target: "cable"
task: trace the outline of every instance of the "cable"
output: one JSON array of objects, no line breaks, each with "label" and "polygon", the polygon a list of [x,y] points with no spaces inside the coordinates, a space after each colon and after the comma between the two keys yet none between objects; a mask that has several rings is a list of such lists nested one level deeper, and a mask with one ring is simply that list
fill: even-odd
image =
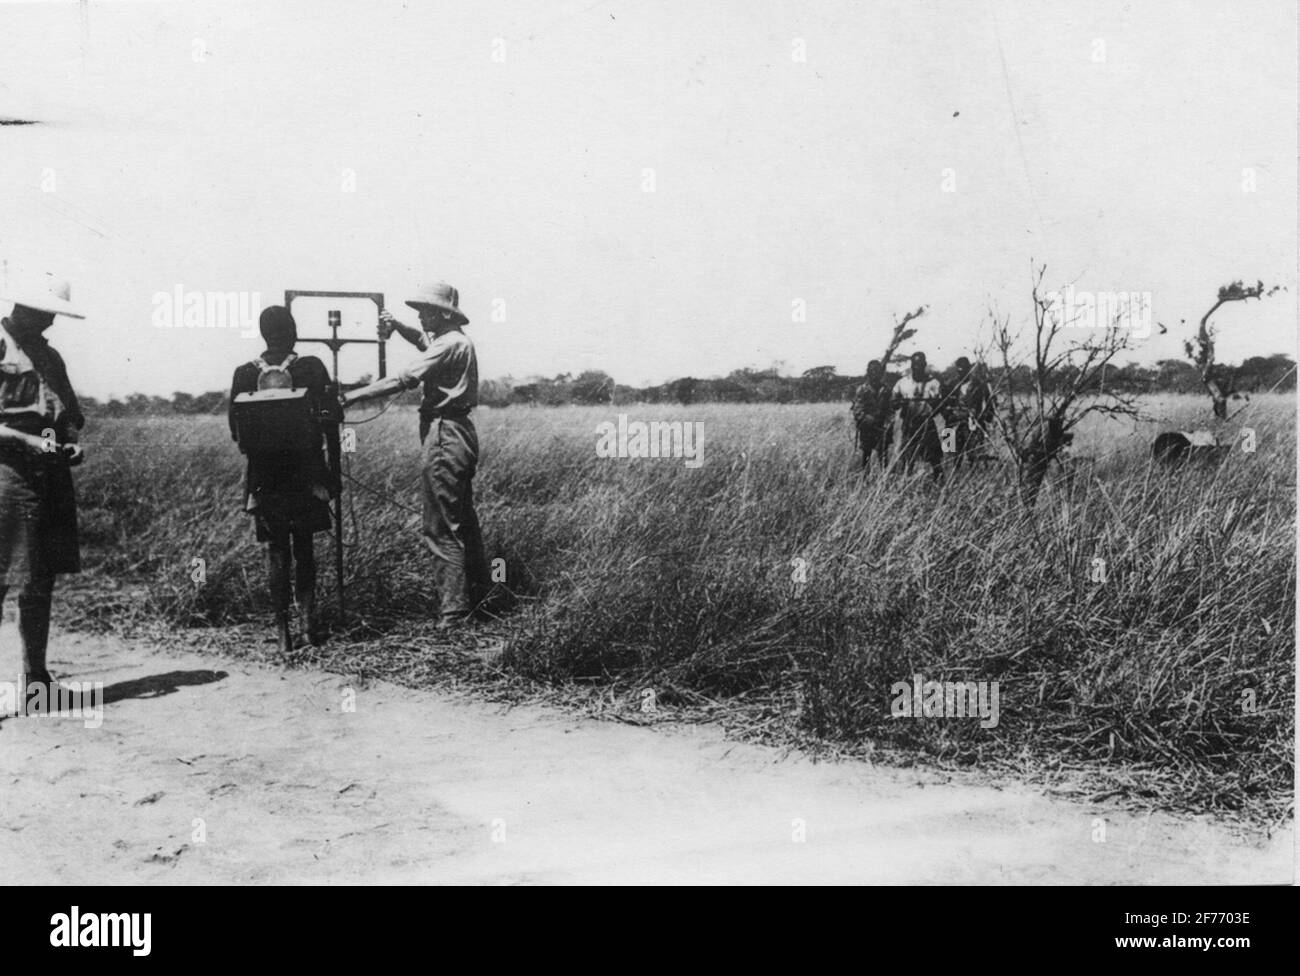
[{"label": "cable", "polygon": [[[350,472],[350,459],[349,461],[349,471],[343,474],[347,481],[356,486],[393,506],[418,516],[423,516],[420,511],[398,500],[384,492],[353,477]],[[355,514],[350,495],[349,500],[349,507],[351,511],[354,525],[354,532],[356,531]]]},{"label": "cable", "polygon": [[344,419],[342,423],[354,426],[372,422],[382,416],[399,400],[412,390],[404,389],[387,400],[379,411],[372,416],[362,420],[351,421]]},{"label": "cable", "polygon": [[[356,479],[351,472],[351,454],[345,454],[346,471],[342,472],[343,477],[353,485],[373,495],[393,506],[421,517],[421,512],[401,502],[384,492]],[[373,416],[363,420],[349,421],[345,419],[342,423],[354,426],[371,422],[379,418],[399,400],[412,390],[406,388],[388,399],[381,410]],[[358,538],[359,534],[353,497],[349,493],[348,502],[349,516],[352,522],[354,539]]]}]

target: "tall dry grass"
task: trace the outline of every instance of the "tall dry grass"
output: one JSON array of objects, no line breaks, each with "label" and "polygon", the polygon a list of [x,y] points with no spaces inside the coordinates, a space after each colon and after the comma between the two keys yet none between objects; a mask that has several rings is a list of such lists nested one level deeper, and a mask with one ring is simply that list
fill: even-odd
[{"label": "tall dry grass", "polygon": [[[1156,430],[1207,425],[1208,400],[1174,397],[1147,401],[1142,423],[1097,420],[1078,430],[1069,471],[1057,473],[1032,513],[1017,504],[1010,468],[994,463],[934,489],[924,477],[862,477],[844,405],[578,408],[485,410],[477,420],[485,453],[475,488],[490,557],[504,559],[506,582],[494,600],[510,670],[537,681],[655,688],[661,703],[764,701],[792,736],[1023,769],[1074,766],[1117,771],[1121,791],[1181,807],[1240,810],[1265,819],[1281,815],[1291,800],[1293,738],[1295,578],[1295,400],[1259,396],[1224,429],[1254,428],[1257,451],[1232,451],[1223,464],[1172,471],[1151,465],[1148,451]],[[93,453],[79,484],[89,569],[74,606],[83,623],[166,620],[176,626],[220,625],[254,619],[267,612],[262,555],[238,502],[242,465],[221,421],[185,419],[105,422],[89,438]],[[351,601],[371,637],[437,609],[415,513],[418,448],[413,414],[400,408],[359,427],[346,522]],[[891,685],[920,672],[927,680],[998,681],[1001,721],[989,730],[970,720],[903,721],[890,717]],[[704,465],[695,471],[672,459],[601,459],[595,454],[596,425],[622,411],[634,419],[702,422]],[[204,559],[206,582],[191,582],[195,559]],[[796,584],[793,560],[804,560],[806,583]]]}]

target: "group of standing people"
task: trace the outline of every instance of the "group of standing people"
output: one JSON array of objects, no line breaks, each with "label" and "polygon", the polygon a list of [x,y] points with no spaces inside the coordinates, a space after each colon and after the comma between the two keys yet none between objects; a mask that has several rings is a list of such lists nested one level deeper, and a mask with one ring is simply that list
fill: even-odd
[{"label": "group of standing people", "polygon": [[[295,646],[290,605],[296,597],[299,635],[318,643],[314,535],[332,528],[330,502],[340,494],[338,433],[347,407],[422,386],[420,411],[422,535],[433,557],[431,582],[438,599],[441,630],[465,625],[482,605],[491,586],[472,486],[480,454],[472,414],[478,402],[478,364],[456,288],[439,282],[421,289],[405,303],[419,314],[418,328],[398,321],[385,309],[379,315],[379,338],[385,342],[396,331],[422,355],[402,372],[341,395],[320,358],[296,354],[297,326],[288,308],[272,305],[261,313],[259,325],[266,347],[258,358],[237,367],[231,383],[230,432],[239,442],[238,396],[269,390],[303,391],[312,422],[301,442],[270,452],[248,452],[243,508],[252,515],[257,539],[267,545],[270,589],[280,650],[288,652]],[[62,359],[43,337],[57,316],[84,317],[71,305],[69,284],[51,278],[13,299],[12,313],[0,321],[0,602],[10,587],[17,587],[25,686],[51,685],[45,655],[55,574],[80,570],[76,507],[70,470],[84,459],[77,434],[85,422]],[[865,382],[855,392],[852,409],[865,468],[875,459],[888,468],[896,418],[901,434],[896,464],[906,473],[920,460],[938,482],[943,476],[943,453],[952,453],[956,470],[982,445],[996,405],[982,368],[963,357],[955,361],[955,381],[947,387],[929,372],[924,352],[911,355],[909,373],[891,385],[881,361],[868,363]]]},{"label": "group of standing people", "polygon": [[479,446],[472,414],[478,402],[478,369],[474,345],[462,329],[470,320],[459,310],[457,289],[442,282],[422,288],[407,304],[419,314],[419,328],[404,324],[382,309],[378,322],[381,342],[396,332],[423,354],[402,372],[339,396],[319,358],[295,354],[296,325],[289,309],[274,305],[261,312],[260,328],[267,347],[258,359],[237,368],[232,381],[230,423],[232,438],[240,441],[235,399],[241,394],[273,388],[306,389],[309,408],[318,423],[297,449],[248,454],[244,507],[252,514],[258,540],[267,543],[269,579],[279,649],[286,653],[294,648],[290,595],[297,599],[298,634],[317,644],[322,637],[316,613],[314,535],[332,528],[329,502],[340,493],[338,432],[346,407],[420,387],[424,388],[420,411],[422,536],[433,557],[431,582],[439,600],[439,630],[459,627],[469,623],[487,595],[490,585],[480,526],[473,500],[472,482],[478,466]]},{"label": "group of standing people", "polygon": [[[317,571],[313,537],[334,527],[329,504],[340,492],[338,433],[348,406],[422,386],[420,411],[422,535],[432,555],[431,587],[437,594],[440,630],[470,623],[489,593],[489,575],[472,489],[480,452],[472,414],[478,402],[478,364],[456,288],[441,282],[421,289],[406,304],[418,313],[419,327],[408,326],[381,310],[378,337],[385,342],[395,331],[423,353],[408,369],[341,396],[320,358],[296,353],[297,326],[288,308],[273,305],[262,311],[258,326],[267,347],[257,358],[235,369],[231,387],[230,432],[239,443],[241,425],[234,406],[239,395],[283,390],[303,401],[310,419],[296,442],[272,451],[248,451],[243,507],[251,514],[257,539],[267,545],[270,590],[280,650],[287,652],[295,646],[290,607],[296,597],[300,635],[316,643],[321,636],[316,610]],[[13,311],[0,320],[0,605],[10,588],[18,588],[18,627],[22,648],[22,710],[30,713],[36,701],[53,701],[58,688],[46,665],[54,577],[81,569],[72,469],[85,459],[77,437],[85,421],[63,360],[44,338],[57,317],[85,318],[72,303],[70,284],[48,275],[4,291]]]},{"label": "group of standing people", "polygon": [[864,469],[869,470],[875,458],[883,470],[891,466],[890,450],[894,441],[895,417],[901,432],[895,463],[899,471],[910,474],[918,461],[928,466],[935,483],[943,479],[943,454],[952,453],[954,471],[971,462],[986,438],[994,417],[995,401],[982,364],[974,367],[965,356],[954,362],[955,380],[947,386],[929,372],[926,354],[918,351],[910,357],[908,374],[891,383],[881,362],[873,359],[867,366],[865,380],[855,391],[851,408]]}]

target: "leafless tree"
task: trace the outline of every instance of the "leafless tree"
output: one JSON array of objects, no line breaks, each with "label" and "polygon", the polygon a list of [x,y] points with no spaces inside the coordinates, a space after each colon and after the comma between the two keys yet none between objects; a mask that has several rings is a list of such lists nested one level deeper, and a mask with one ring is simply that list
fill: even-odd
[{"label": "leafless tree", "polygon": [[1031,292],[1033,312],[1033,358],[1030,371],[1031,391],[1015,390],[1012,380],[1020,361],[1016,351],[1020,334],[1011,330],[1010,318],[991,313],[994,353],[1002,360],[1002,376],[995,394],[1005,407],[995,418],[1016,466],[1020,493],[1024,505],[1033,506],[1052,463],[1060,462],[1062,453],[1073,439],[1073,429],[1089,414],[1097,413],[1115,416],[1137,416],[1136,400],[1132,396],[1102,389],[1100,381],[1108,364],[1131,347],[1131,330],[1118,313],[1112,321],[1094,325],[1078,323],[1078,315],[1059,308],[1042,293],[1046,265],[1037,267]]}]

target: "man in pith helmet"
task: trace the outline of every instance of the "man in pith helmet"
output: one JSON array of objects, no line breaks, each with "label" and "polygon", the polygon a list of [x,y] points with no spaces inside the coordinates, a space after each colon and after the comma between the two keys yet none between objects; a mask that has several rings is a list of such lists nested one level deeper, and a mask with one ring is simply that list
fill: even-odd
[{"label": "man in pith helmet", "polygon": [[12,312],[0,321],[0,605],[11,587],[18,587],[18,627],[22,648],[21,712],[35,712],[58,693],[46,662],[53,588],[56,574],[80,571],[77,511],[71,469],[81,463],[85,455],[77,439],[85,421],[62,358],[43,336],[58,316],[83,320],[85,316],[72,305],[69,283],[47,276],[7,290],[0,305],[12,303]]},{"label": "man in pith helmet", "polygon": [[423,399],[420,407],[422,534],[434,559],[434,584],[439,596],[441,627],[450,628],[466,623],[487,594],[489,582],[480,526],[474,505],[472,485],[479,459],[479,441],[471,415],[478,402],[478,366],[473,344],[461,329],[470,321],[459,309],[457,289],[441,282],[423,287],[405,303],[419,313],[420,330],[396,321],[385,309],[380,316],[381,338],[388,338],[394,330],[422,351],[422,357],[402,372],[346,394],[345,406],[423,386]]}]

